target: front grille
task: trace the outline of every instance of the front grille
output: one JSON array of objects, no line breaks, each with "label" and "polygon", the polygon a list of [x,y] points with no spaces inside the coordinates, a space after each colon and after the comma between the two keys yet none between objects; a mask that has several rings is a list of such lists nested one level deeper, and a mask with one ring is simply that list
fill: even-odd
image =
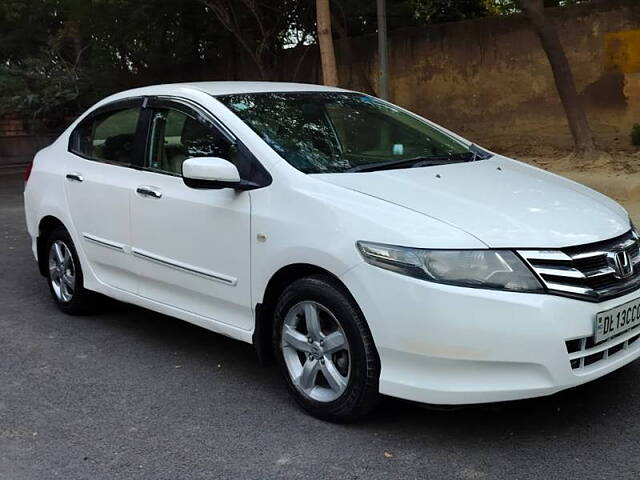
[{"label": "front grille", "polygon": [[[518,250],[518,254],[524,259],[538,276],[550,293],[581,298],[592,301],[601,301],[618,296],[636,289],[640,286],[640,250],[637,236],[632,230],[627,233],[613,239],[581,246],[571,247],[558,250]],[[611,255],[619,252],[626,252],[632,266],[632,275],[623,278]]]},{"label": "front grille", "polygon": [[622,356],[632,348],[637,349],[640,345],[640,326],[633,329],[619,334],[599,344],[594,344],[593,337],[586,337],[565,341],[571,367],[576,373],[587,373],[589,367],[593,368],[597,368],[605,362],[611,360],[611,362],[620,351]]}]

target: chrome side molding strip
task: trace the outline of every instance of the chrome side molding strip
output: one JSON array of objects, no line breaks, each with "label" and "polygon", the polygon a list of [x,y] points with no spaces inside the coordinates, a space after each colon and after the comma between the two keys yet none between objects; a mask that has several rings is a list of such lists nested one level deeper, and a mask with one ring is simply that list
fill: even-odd
[{"label": "chrome side molding strip", "polygon": [[[131,247],[130,252],[135,256],[142,259],[160,264],[181,271],[223,283],[230,286],[236,286],[238,281],[236,278],[219,273],[201,269],[191,265],[185,264],[164,258],[146,251]],[[84,232],[82,236],[85,240],[96,245],[115,250],[124,253],[129,253],[129,248],[124,245],[101,238]]]},{"label": "chrome side molding strip", "polygon": [[104,247],[113,249],[121,252],[125,252],[125,245],[121,244],[97,237],[87,233],[82,233],[83,238],[88,241],[97,245]]},{"label": "chrome side molding strip", "polygon": [[203,270],[193,266],[176,262],[136,248],[132,248],[132,254],[139,258],[166,266],[188,273],[223,283],[230,286],[237,286],[237,279],[226,275],[215,272]]}]

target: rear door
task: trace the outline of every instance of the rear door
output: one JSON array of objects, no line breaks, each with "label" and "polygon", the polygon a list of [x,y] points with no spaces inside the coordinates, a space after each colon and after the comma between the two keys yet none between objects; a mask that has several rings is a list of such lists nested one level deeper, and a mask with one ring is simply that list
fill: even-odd
[{"label": "rear door", "polygon": [[132,186],[132,252],[140,279],[139,295],[222,323],[248,330],[253,327],[250,294],[250,192],[239,192],[230,188],[218,189],[198,189],[187,187],[182,178],[182,164],[185,159],[195,157],[221,157],[233,162],[239,153],[229,132],[204,110],[194,105],[174,99],[150,98],[144,113],[150,126],[145,169],[136,172],[137,183]]},{"label": "rear door", "polygon": [[74,229],[77,235],[77,241],[84,252],[97,279],[107,285],[131,292],[137,292],[138,281],[131,258],[130,205],[131,192],[135,184],[135,168],[140,166],[144,153],[144,139],[142,133],[141,111],[142,99],[133,99],[111,104],[92,113],[75,128],[70,139],[66,176],[66,193]]}]

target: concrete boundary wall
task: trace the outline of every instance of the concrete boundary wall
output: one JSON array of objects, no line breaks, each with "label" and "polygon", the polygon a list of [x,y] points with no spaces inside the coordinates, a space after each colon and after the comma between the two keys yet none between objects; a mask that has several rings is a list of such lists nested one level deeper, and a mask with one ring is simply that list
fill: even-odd
[{"label": "concrete boundary wall", "polygon": [[[391,100],[428,117],[482,144],[495,148],[521,151],[542,146],[571,148],[571,138],[557,93],[549,65],[538,39],[524,16],[515,15],[436,25],[424,28],[392,32],[390,36],[390,70]],[[629,137],[632,123],[640,123],[640,0],[594,0],[587,4],[546,10],[555,22],[576,79],[576,84],[586,106],[589,118],[599,143],[608,148],[631,148]],[[366,91],[377,90],[377,53],[375,36],[338,41],[341,82],[347,87]]]}]

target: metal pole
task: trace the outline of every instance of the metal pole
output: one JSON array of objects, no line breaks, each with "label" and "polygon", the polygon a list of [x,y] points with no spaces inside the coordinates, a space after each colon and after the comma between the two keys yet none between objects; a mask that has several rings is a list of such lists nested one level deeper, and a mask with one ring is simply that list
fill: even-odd
[{"label": "metal pole", "polygon": [[378,36],[379,58],[379,89],[378,96],[383,99],[389,99],[388,66],[387,30],[386,15],[386,0],[377,0],[377,14]]}]

